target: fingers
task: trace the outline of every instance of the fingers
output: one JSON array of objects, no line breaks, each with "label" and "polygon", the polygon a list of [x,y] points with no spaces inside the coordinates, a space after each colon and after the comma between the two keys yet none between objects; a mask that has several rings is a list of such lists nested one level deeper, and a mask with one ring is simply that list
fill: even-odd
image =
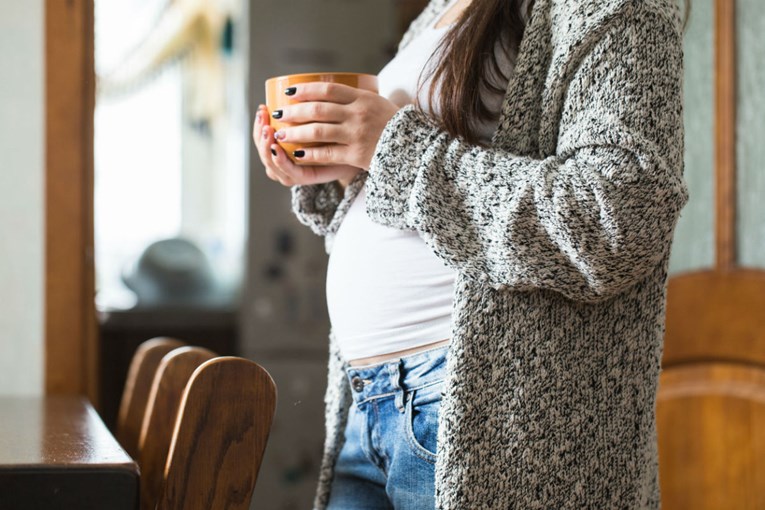
[{"label": "fingers", "polygon": [[271,151],[271,160],[275,174],[277,175],[277,179],[283,186],[291,186],[302,181],[300,178],[301,169],[291,161],[284,150],[276,142],[269,145],[269,151]]},{"label": "fingers", "polygon": [[276,139],[283,142],[298,143],[314,142],[319,143],[343,143],[348,142],[349,137],[346,131],[346,127],[342,125],[337,124],[315,123],[310,123],[280,128],[275,134]]},{"label": "fingers", "polygon": [[304,156],[300,158],[301,165],[295,164],[288,156],[282,147],[274,142],[274,132],[272,127],[267,124],[267,112],[262,105],[257,112],[262,114],[257,117],[253,129],[253,136],[259,155],[265,167],[266,175],[272,180],[276,181],[285,186],[291,186],[297,184],[316,184],[330,182],[334,180],[351,178],[361,169],[347,165],[330,164],[321,166],[302,164],[308,162],[319,162],[317,158],[324,157],[326,162],[333,162],[332,158],[342,154],[341,152],[346,146],[334,144],[312,148],[303,149]]},{"label": "fingers", "polygon": [[260,151],[264,142],[263,131],[264,126],[268,126],[270,122],[266,108],[262,105],[259,105],[253,126],[253,130],[252,134],[254,142]]},{"label": "fingers", "polygon": [[279,182],[284,185],[291,179],[281,170],[275,162],[273,154],[271,152],[271,146],[273,143],[273,129],[267,124],[268,120],[267,110],[261,105],[258,110],[253,129],[253,139],[256,145],[258,152],[260,158],[265,167],[265,172],[269,179]]},{"label": "fingers", "polygon": [[303,151],[303,155],[298,158],[302,164],[319,164],[336,165],[351,164],[348,160],[348,146],[340,144],[328,144],[323,146],[309,147],[298,149]]},{"label": "fingers", "polygon": [[346,115],[345,109],[340,105],[334,103],[317,101],[311,101],[282,106],[281,110],[275,110],[271,116],[285,122],[295,124],[311,122],[336,123],[344,122]]},{"label": "fingers", "polygon": [[272,156],[272,160],[279,175],[278,181],[285,186],[290,186],[294,184],[314,184],[331,181],[335,179],[333,172],[336,169],[313,166],[300,166],[295,164],[287,155],[283,148],[274,142],[270,147],[276,154]]},{"label": "fingers", "polygon": [[265,128],[267,133],[265,137],[263,152],[264,164],[266,168],[266,173],[269,178],[286,186],[291,186],[293,183],[292,179],[284,170],[283,158],[289,159],[279,145],[273,142],[273,132],[271,128],[267,126]]},{"label": "fingers", "polygon": [[294,90],[293,94],[286,94],[296,101],[327,101],[335,103],[348,104],[355,100],[363,91],[354,87],[338,83],[326,82],[308,82],[297,84],[286,91]]}]

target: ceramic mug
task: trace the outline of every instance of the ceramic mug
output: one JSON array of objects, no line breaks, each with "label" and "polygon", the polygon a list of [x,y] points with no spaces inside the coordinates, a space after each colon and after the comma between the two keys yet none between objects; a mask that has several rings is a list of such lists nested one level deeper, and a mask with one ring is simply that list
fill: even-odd
[{"label": "ceramic mug", "polygon": [[[284,106],[300,102],[292,98],[284,93],[285,89],[300,83],[313,82],[333,82],[379,93],[377,76],[371,74],[347,72],[321,72],[319,73],[306,73],[278,76],[267,79],[265,83],[266,103],[271,126],[277,131],[283,127],[293,125],[292,123],[282,121],[271,116],[273,111],[280,109]],[[276,141],[283,148],[290,159],[297,164],[316,164],[302,162],[293,156],[293,151],[297,149],[324,145],[324,142],[309,142],[296,144],[287,142]]]}]

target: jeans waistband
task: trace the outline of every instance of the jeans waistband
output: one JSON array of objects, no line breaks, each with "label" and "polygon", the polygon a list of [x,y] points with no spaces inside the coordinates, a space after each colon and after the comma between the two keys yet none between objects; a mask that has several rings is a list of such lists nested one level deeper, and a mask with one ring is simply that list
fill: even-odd
[{"label": "jeans waistband", "polygon": [[356,367],[350,366],[345,369],[355,403],[360,404],[368,400],[394,395],[398,392],[408,392],[443,381],[446,368],[446,359],[449,346],[445,345],[392,360],[371,365]]}]

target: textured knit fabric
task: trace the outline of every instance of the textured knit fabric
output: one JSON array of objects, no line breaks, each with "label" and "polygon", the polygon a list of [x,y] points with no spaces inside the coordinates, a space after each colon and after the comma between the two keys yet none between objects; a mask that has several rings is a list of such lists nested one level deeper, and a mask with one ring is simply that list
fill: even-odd
[{"label": "textured knit fabric", "polygon": [[[682,19],[673,0],[536,0],[521,46],[513,79],[509,82],[498,129],[488,150],[451,137],[410,106],[401,107],[385,127],[368,171],[360,173],[342,194],[335,185],[293,186],[293,208],[299,220],[324,237],[331,251],[332,236],[359,187],[366,182],[368,215],[381,224],[417,230],[437,255],[458,271],[446,378],[439,420],[435,502],[443,510],[504,509],[654,509],[660,506],[655,423],[655,399],[663,342],[667,268],[674,227],[688,197],[683,175],[682,72]],[[329,384],[326,395],[326,442],[315,508],[324,508],[350,399],[348,383],[330,330]],[[432,0],[403,36],[399,50],[440,12],[447,0]]]}]

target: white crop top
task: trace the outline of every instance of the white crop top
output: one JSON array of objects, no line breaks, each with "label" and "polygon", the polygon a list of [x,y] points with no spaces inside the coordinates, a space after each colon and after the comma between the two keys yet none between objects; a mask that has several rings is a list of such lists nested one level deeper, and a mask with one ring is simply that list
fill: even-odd
[{"label": "white crop top", "polygon": [[[399,230],[375,223],[366,215],[365,192],[363,187],[354,200],[335,236],[329,259],[326,287],[329,318],[342,355],[347,361],[395,352],[450,338],[455,272],[438,258],[414,230]],[[443,36],[451,25],[436,28],[437,20],[402,49],[378,74],[379,93],[399,106],[412,103],[419,73]],[[498,123],[494,121],[482,123],[479,130],[479,137],[488,144]],[[483,96],[488,106],[498,113],[504,97],[504,93]],[[427,96],[430,80],[426,80],[420,91],[420,103],[425,111],[430,111]],[[500,50],[497,54],[503,71],[510,65]],[[458,0],[451,0],[444,13]],[[435,57],[429,65],[436,65]]]}]

